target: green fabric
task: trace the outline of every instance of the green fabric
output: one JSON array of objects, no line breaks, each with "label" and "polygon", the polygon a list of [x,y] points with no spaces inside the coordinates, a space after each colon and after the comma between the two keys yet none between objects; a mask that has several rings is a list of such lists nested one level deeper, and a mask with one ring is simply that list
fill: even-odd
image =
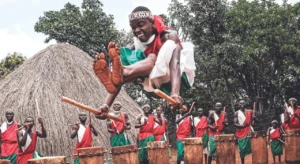
[{"label": "green fabric", "polygon": [[[120,58],[122,65],[126,66],[131,65],[146,58],[146,56],[143,51],[139,50],[132,50],[128,48],[121,48],[120,51]],[[188,80],[187,76],[185,72],[184,71],[181,77],[181,82],[180,93],[184,93],[191,87]],[[167,82],[169,83],[162,84],[160,88],[161,91],[168,95],[170,95],[171,91],[171,82]],[[152,96],[157,97],[154,93],[151,93]]]},{"label": "green fabric", "polygon": [[74,164],[80,164],[80,162],[79,158],[74,158]]},{"label": "green fabric", "polygon": [[181,140],[177,140],[176,144],[177,148],[177,161],[183,161],[184,159],[184,146]]},{"label": "green fabric", "polygon": [[124,136],[126,135],[123,131],[122,133],[114,135],[110,137],[110,142],[112,147],[124,146],[129,145],[131,144],[128,138]]},{"label": "green fabric", "polygon": [[39,152],[35,151],[32,158],[35,159],[33,158],[38,158],[43,157]]},{"label": "green fabric", "polygon": [[151,136],[150,136],[146,138],[139,140],[138,141],[139,148],[141,148],[141,150],[139,150],[138,157],[140,162],[145,161],[143,160],[148,160],[148,156],[147,149],[146,147],[148,142],[152,142],[155,141],[155,137],[153,135]]},{"label": "green fabric", "polygon": [[252,152],[250,139],[248,137],[244,137],[246,138],[238,139],[238,146],[240,154],[240,157],[243,158],[247,155],[250,154],[252,153],[250,152]]},{"label": "green fabric", "polygon": [[282,143],[278,140],[272,140],[271,143],[271,149],[273,156],[279,156],[283,154]]},{"label": "green fabric", "polygon": [[3,157],[3,159],[10,160],[11,164],[16,164],[17,160],[17,154],[15,154],[5,157]]},{"label": "green fabric", "polygon": [[208,132],[206,132],[202,137],[203,145],[203,149],[207,148],[208,146],[209,137],[208,136]]},{"label": "green fabric", "polygon": [[216,154],[216,143],[214,139],[215,139],[215,136],[209,136],[209,142],[208,140],[209,143],[208,144],[209,156],[215,156]]}]

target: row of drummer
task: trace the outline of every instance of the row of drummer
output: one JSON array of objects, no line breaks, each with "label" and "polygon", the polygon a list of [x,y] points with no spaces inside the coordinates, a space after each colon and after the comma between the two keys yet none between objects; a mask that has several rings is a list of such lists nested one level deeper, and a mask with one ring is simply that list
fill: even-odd
[{"label": "row of drummer", "polygon": [[[210,111],[208,117],[204,116],[203,109],[199,108],[195,111],[181,111],[176,120],[177,128],[176,134],[177,138],[177,164],[184,160],[184,146],[181,140],[191,137],[202,137],[205,160],[210,164],[213,158],[216,154],[216,145],[214,137],[223,133],[228,124],[226,111],[220,102],[215,104],[215,109]],[[23,126],[18,125],[14,118],[14,114],[12,110],[8,110],[6,113],[7,122],[4,122],[1,126],[1,158],[10,160],[11,163],[24,164],[31,158],[37,158],[41,156],[36,150],[36,145],[37,137],[46,138],[47,134],[41,118],[37,118],[42,128],[40,132],[32,129],[34,125],[34,117],[28,117],[26,118]],[[163,117],[162,108],[158,106],[155,110],[155,114],[153,114],[150,105],[144,105],[142,109],[144,113],[137,117],[135,123],[135,128],[139,128],[138,139],[138,145],[140,149],[138,155],[140,163],[148,163],[147,151],[146,147],[148,142],[157,141],[168,141],[168,136],[167,120]],[[280,125],[275,119],[268,131],[270,135],[269,139],[275,163],[275,156],[279,156],[279,162],[282,151],[281,127],[286,130],[300,130],[300,110],[294,97],[289,100],[289,106],[286,105],[286,109],[283,115],[283,120]],[[251,147],[250,140],[247,136],[253,131],[252,124],[256,121],[255,112],[243,99],[239,103],[240,109],[234,113],[234,125],[236,128],[235,136],[238,141],[238,146],[242,163],[244,163],[245,156],[251,153]],[[115,102],[112,106],[113,109],[111,114],[122,119],[122,121],[107,120],[107,130],[110,134],[110,142],[112,147],[130,145],[131,143],[125,131],[131,129],[131,125],[127,114],[121,111],[122,106],[120,102]],[[92,134],[96,136],[99,135],[92,124],[86,123],[87,119],[87,115],[82,111],[79,115],[80,123],[71,125],[73,132],[71,136],[72,139],[77,138],[77,143],[73,153],[77,155],[77,149],[92,146]],[[74,157],[74,163],[79,163],[79,159]]]}]

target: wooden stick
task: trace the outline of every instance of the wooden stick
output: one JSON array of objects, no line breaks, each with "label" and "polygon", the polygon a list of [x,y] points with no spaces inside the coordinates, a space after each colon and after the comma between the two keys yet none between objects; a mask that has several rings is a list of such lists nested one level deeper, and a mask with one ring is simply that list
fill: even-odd
[{"label": "wooden stick", "polygon": [[40,113],[37,99],[35,99],[36,104],[37,116],[40,117]]},{"label": "wooden stick", "polygon": [[193,102],[189,110],[190,113],[193,108],[195,103],[195,102]]},{"label": "wooden stick", "polygon": [[[63,101],[70,104],[78,107],[82,109],[90,112],[96,115],[99,114],[101,113],[97,110],[91,107],[85,105],[78,102],[76,102],[76,101],[66,97],[62,97],[62,101]],[[115,121],[123,122],[123,120],[121,118],[117,117],[114,116],[108,113],[106,117],[110,119],[117,120]]]},{"label": "wooden stick", "polygon": [[[256,114],[256,102],[254,102],[253,109],[253,113]],[[252,124],[254,124],[254,120],[252,120]]]},{"label": "wooden stick", "polygon": [[91,112],[89,112],[89,124],[91,124]]},{"label": "wooden stick", "polygon": [[[160,90],[159,89],[155,89],[154,92],[155,94],[169,102],[169,103],[173,105],[177,103],[174,99],[164,93]],[[183,105],[181,109],[184,111],[187,111],[187,107]]]}]

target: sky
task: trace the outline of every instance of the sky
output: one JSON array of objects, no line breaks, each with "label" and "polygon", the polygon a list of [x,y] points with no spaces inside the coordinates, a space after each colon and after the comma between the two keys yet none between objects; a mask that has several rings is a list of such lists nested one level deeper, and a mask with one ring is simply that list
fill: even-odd
[{"label": "sky", "polygon": [[[44,41],[46,37],[44,34],[34,32],[34,26],[40,16],[43,16],[44,11],[54,10],[58,11],[58,10],[62,9],[67,2],[80,6],[83,0],[12,0],[0,0],[0,59],[2,59],[9,53],[17,52],[22,54],[29,58],[35,54],[39,51],[45,48],[51,44],[55,44],[55,41],[51,41],[49,44],[45,44]],[[154,14],[161,14],[166,13],[171,0],[101,0],[104,6],[103,9],[108,14],[113,14],[115,22],[118,29],[124,29],[128,30],[130,28],[128,22],[128,15],[135,7],[140,6],[145,6],[149,8]],[[292,3],[300,1],[300,0],[288,0]]]}]

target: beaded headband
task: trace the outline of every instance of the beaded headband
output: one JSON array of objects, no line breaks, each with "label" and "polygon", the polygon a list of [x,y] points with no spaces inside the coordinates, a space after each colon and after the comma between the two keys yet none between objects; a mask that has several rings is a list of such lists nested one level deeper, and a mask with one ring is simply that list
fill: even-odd
[{"label": "beaded headband", "polygon": [[134,12],[130,14],[129,13],[129,17],[128,15],[130,21],[137,19],[144,18],[148,18],[153,19],[153,15],[152,15],[151,11],[136,11],[138,12]]}]

